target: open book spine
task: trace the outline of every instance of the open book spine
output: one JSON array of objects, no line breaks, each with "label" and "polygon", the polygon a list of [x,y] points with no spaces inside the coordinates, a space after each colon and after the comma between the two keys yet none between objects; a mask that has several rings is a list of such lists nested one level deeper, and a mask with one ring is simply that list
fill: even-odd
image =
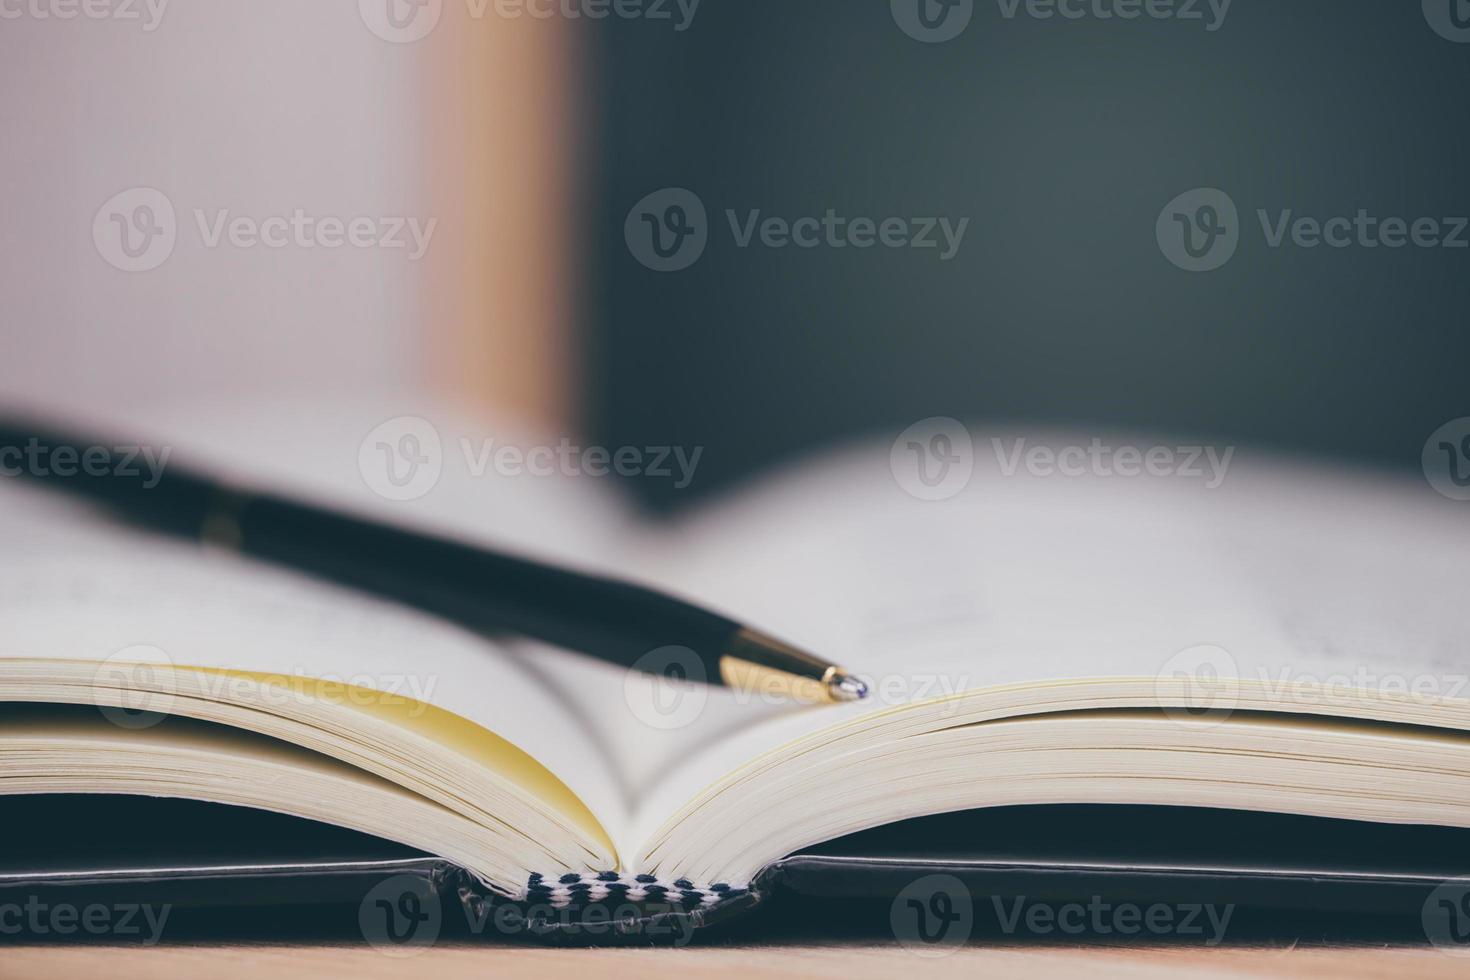
[{"label": "open book spine", "polygon": [[703,888],[686,879],[665,880],[649,875],[631,875],[614,872],[531,875],[523,898],[511,899],[488,891],[468,872],[458,874],[457,894],[473,921],[482,921],[501,907],[512,906],[527,932],[552,937],[579,934],[587,923],[596,923],[613,933],[631,936],[667,934],[672,923],[688,929],[701,928],[760,903],[762,891],[718,882]]}]

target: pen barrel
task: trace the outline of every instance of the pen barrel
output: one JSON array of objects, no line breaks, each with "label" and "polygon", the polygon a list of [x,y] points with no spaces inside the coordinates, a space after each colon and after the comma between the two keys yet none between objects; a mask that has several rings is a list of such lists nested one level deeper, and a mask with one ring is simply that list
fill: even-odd
[{"label": "pen barrel", "polygon": [[[24,480],[75,496],[113,512],[149,530],[176,536],[195,537],[211,509],[217,493],[215,481],[168,464],[168,447],[123,446],[117,441],[82,438],[19,422],[0,421],[0,477]],[[145,466],[145,453],[154,452],[149,465]]]},{"label": "pen barrel", "polygon": [[672,646],[691,649],[703,663],[712,683],[720,677],[719,660],[741,627],[733,621],[642,586],[553,567],[535,561],[276,498],[258,497],[245,501],[235,514],[239,549],[244,553],[428,612],[482,635],[519,634],[629,667],[653,651]]},{"label": "pen barrel", "polygon": [[[149,530],[191,540],[203,538],[235,548],[244,554],[430,613],[481,635],[521,635],[628,667],[636,666],[646,654],[667,647],[685,647],[701,660],[711,683],[721,678],[720,660],[739,634],[740,624],[691,604],[638,585],[585,574],[272,495],[237,492],[200,473],[169,463],[166,473],[146,474],[124,466],[88,467],[79,463],[99,448],[97,442],[0,419],[0,463],[9,466],[10,457],[56,459],[59,449],[80,464],[41,473],[22,465],[11,466],[17,476],[37,477],[50,487],[76,495]],[[669,660],[652,658],[656,670]]]}]

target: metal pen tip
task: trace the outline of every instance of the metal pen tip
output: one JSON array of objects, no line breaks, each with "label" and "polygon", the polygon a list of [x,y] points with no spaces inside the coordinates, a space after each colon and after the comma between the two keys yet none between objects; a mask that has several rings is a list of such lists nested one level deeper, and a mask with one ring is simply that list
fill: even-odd
[{"label": "metal pen tip", "polygon": [[802,703],[847,703],[862,700],[869,695],[868,685],[846,670],[796,647],[750,628],[740,628],[720,656],[719,671],[722,682],[731,688],[784,697]]},{"label": "metal pen tip", "polygon": [[861,700],[867,697],[869,693],[868,685],[857,677],[837,670],[827,680],[827,688],[829,695],[833,701],[842,702],[849,702]]}]

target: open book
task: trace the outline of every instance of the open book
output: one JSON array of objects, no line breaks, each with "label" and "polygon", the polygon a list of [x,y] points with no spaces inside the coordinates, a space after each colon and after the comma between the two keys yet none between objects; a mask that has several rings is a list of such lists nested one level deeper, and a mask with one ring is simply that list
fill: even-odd
[{"label": "open book", "polygon": [[218,551],[152,538],[28,481],[0,480],[0,701],[0,794],[99,793],[182,797],[288,813],[386,838],[454,863],[490,896],[565,904],[611,883],[636,898],[654,884],[708,906],[749,887],[771,863],[815,843],[929,814],[1023,804],[1119,804],[1229,808],[1377,822],[1470,827],[1470,605],[1463,594],[1470,525],[1457,505],[1407,477],[1334,470],[1236,452],[1223,479],[1064,473],[1016,464],[1034,447],[1078,440],[976,433],[973,477],[947,500],[909,493],[888,441],[836,450],[658,525],[638,519],[605,478],[475,472],[486,431],[426,411],[441,438],[443,473],[433,490],[408,503],[374,496],[359,469],[359,446],[374,423],[262,423],[170,441],[173,452],[339,506],[658,585],[837,660],[866,678],[874,695],[862,704],[814,707],[767,701],[758,694],[647,676],[534,644],[472,635],[415,612]]}]

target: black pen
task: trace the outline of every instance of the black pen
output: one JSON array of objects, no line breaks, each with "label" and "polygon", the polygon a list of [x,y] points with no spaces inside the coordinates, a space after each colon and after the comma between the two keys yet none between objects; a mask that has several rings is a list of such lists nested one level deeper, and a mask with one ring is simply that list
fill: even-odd
[{"label": "black pen", "polygon": [[0,466],[0,473],[39,476],[45,484],[86,497],[126,521],[172,536],[229,546],[240,553],[420,609],[484,635],[522,635],[631,668],[642,668],[646,655],[671,645],[694,651],[709,682],[805,702],[851,702],[867,697],[867,686],[850,672],[755,629],[685,601],[639,585],[583,573],[396,526],[271,493],[233,486],[168,461],[158,473],[101,464],[102,443],[0,420],[0,456],[71,460],[69,466],[49,466],[43,476],[20,466]]}]

